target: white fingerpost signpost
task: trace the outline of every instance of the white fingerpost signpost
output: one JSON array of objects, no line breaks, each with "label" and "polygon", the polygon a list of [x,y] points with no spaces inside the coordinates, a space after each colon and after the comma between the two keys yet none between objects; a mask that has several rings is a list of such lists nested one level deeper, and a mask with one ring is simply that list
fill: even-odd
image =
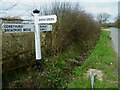
[{"label": "white fingerpost signpost", "polygon": [[3,32],[7,33],[11,33],[24,32],[34,32],[35,34],[35,46],[36,56],[36,60],[39,61],[42,59],[41,50],[40,36],[40,32],[43,31],[52,31],[52,25],[40,25],[43,24],[52,23],[56,23],[57,19],[57,16],[55,15],[41,16],[39,16],[39,13],[40,11],[36,9],[36,10],[33,11],[34,19],[34,24],[5,24],[5,22],[2,26]]}]

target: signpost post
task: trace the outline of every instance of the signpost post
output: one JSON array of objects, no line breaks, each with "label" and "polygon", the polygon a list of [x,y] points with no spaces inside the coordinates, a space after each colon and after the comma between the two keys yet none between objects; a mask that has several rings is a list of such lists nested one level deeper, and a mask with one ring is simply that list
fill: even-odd
[{"label": "signpost post", "polygon": [[41,11],[35,10],[33,11],[34,15],[34,19],[35,29],[35,44],[36,56],[36,60],[40,60],[41,58],[41,51],[40,38],[40,34],[38,22],[39,22],[38,17],[39,19],[39,12]]}]

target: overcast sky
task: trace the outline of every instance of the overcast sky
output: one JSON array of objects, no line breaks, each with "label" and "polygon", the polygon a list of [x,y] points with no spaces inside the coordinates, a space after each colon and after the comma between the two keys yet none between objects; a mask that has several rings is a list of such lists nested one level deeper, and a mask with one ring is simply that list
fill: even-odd
[{"label": "overcast sky", "polygon": [[[73,2],[79,2],[80,6],[84,9],[89,13],[90,13],[94,16],[96,16],[98,13],[105,12],[111,15],[111,17],[110,21],[114,21],[118,14],[118,1],[120,0],[0,0],[0,6],[1,6],[0,10],[1,8],[0,13],[0,17],[11,16],[20,16],[25,18],[29,17],[28,18],[31,16],[31,12],[35,9],[37,8],[39,9],[41,7],[49,5],[51,2],[55,1],[59,1],[64,2],[62,1],[70,2],[68,1]],[[16,6],[12,8],[13,5],[14,5]],[[17,6],[16,4],[17,2]]]}]

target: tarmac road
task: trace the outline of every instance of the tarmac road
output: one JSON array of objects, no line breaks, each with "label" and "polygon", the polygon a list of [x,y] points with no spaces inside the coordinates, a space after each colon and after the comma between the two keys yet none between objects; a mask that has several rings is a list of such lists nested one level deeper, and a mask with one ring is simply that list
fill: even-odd
[{"label": "tarmac road", "polygon": [[116,52],[119,57],[120,57],[120,46],[119,48],[120,42],[120,29],[112,27],[113,28],[109,28],[110,33],[111,31],[110,38],[111,36],[111,41],[112,45]]}]

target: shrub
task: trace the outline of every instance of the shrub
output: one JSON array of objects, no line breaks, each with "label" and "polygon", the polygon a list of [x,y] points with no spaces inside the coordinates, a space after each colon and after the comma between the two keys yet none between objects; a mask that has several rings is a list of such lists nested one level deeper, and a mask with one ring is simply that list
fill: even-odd
[{"label": "shrub", "polygon": [[[55,2],[54,4],[53,2],[51,9],[46,9],[45,12],[49,14],[56,14],[57,16],[57,23],[53,24],[53,31],[51,32],[45,32],[45,46],[46,46],[48,51],[55,52],[54,53],[63,51],[64,49],[68,47],[73,43],[77,43],[79,42],[83,48],[84,49],[88,48],[93,46],[97,38],[99,37],[100,33],[100,28],[98,23],[94,21],[93,17],[89,14],[88,14],[83,10],[82,10],[78,4],[74,3],[75,4],[65,3]],[[47,53],[49,54],[51,52]]]}]

